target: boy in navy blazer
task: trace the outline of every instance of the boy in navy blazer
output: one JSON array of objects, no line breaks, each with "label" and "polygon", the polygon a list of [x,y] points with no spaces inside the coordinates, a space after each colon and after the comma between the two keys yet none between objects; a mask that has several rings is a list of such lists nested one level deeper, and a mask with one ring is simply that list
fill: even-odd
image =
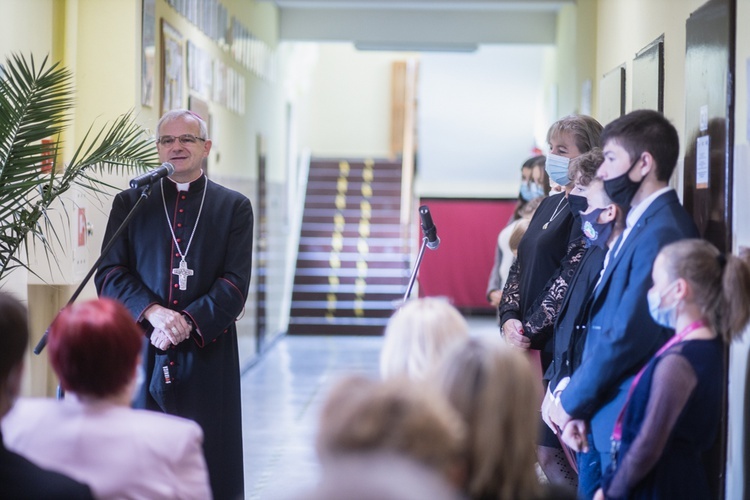
[{"label": "boy in navy blazer", "polygon": [[[657,325],[650,317],[646,296],[651,284],[652,263],[663,246],[680,239],[698,237],[696,226],[680,203],[676,193],[668,184],[679,156],[679,141],[676,129],[662,114],[652,110],[638,110],[623,116],[607,125],[602,132],[604,161],[598,170],[608,196],[627,212],[625,230],[606,255],[601,277],[586,305],[585,324],[588,332],[581,363],[551,412],[551,418],[564,432],[565,439],[575,448],[587,448],[598,453],[603,471],[609,466],[611,449],[610,437],[618,414],[623,405],[633,376],[675,331]],[[596,484],[579,484],[579,490],[591,495],[596,489]],[[583,482],[597,480],[580,477]]]}]

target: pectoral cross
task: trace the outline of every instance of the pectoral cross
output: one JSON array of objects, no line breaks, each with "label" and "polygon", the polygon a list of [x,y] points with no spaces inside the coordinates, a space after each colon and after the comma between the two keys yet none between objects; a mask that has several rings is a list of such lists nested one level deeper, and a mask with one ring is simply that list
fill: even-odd
[{"label": "pectoral cross", "polygon": [[187,290],[187,276],[194,276],[194,271],[188,268],[185,259],[183,258],[180,263],[178,268],[174,268],[172,271],[172,274],[179,276],[179,290]]}]

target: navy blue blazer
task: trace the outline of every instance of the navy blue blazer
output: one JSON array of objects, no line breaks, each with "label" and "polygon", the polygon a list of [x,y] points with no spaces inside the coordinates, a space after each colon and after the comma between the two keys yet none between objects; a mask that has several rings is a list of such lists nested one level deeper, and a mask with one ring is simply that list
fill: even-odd
[{"label": "navy blue blazer", "polygon": [[599,285],[592,295],[587,325],[588,333],[586,339],[581,364],[573,374],[569,384],[561,396],[562,407],[573,417],[590,420],[595,449],[601,452],[609,451],[611,434],[615,421],[624,402],[632,378],[675,331],[657,325],[650,316],[647,300],[647,292],[652,285],[651,273],[653,263],[662,247],[677,240],[699,236],[694,222],[681,205],[675,192],[671,190],[656,198],[637,222],[615,257],[610,257],[610,261]]},{"label": "navy blue blazer", "polygon": [[598,278],[606,255],[606,250],[597,246],[591,246],[585,252],[570,282],[555,322],[553,340],[554,345],[553,360],[544,375],[543,379],[549,381],[550,390],[554,390],[564,377],[569,377],[574,368],[573,350],[577,345],[576,340],[581,334],[580,327],[582,323],[581,316],[589,299],[589,292]]},{"label": "navy blue blazer", "polygon": [[94,498],[88,486],[60,473],[41,468],[22,456],[7,449],[4,444],[0,432],[0,498],[27,499],[49,499],[72,500],[79,499],[86,500]]}]

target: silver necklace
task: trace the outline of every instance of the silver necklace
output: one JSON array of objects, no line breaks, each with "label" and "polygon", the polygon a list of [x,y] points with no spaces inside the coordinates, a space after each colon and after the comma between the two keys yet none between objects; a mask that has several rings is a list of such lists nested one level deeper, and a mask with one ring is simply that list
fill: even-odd
[{"label": "silver necklace", "polygon": [[187,290],[187,276],[194,276],[194,271],[187,267],[186,259],[202,213],[207,189],[208,180],[206,178],[201,202],[195,224],[188,242],[184,254],[182,251],[178,242],[171,223],[164,195],[163,184],[164,181],[162,177],[160,185],[165,216],[174,243],[181,258],[179,268],[172,268],[172,274],[179,277],[179,290]]},{"label": "silver necklace", "polygon": [[[559,194],[562,198],[558,203],[558,204],[553,214],[549,220],[544,224],[542,228],[545,230],[547,229],[549,225],[562,211],[560,208],[561,205],[563,200],[567,201],[567,199],[564,194]],[[567,207],[567,202],[566,205],[562,207],[564,208],[563,209]]]}]

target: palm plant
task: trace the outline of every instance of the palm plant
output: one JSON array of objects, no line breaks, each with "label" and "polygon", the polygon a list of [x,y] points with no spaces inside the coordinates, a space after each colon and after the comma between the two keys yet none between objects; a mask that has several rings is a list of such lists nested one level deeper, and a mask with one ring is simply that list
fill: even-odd
[{"label": "palm plant", "polygon": [[[70,123],[70,113],[74,106],[72,73],[57,63],[49,64],[46,56],[40,65],[35,64],[33,56],[28,60],[20,55],[12,55],[0,69],[0,172],[0,281],[11,270],[21,267],[29,269],[29,257],[27,239],[40,242],[49,257],[52,249],[47,234],[56,234],[47,216],[53,202],[76,184],[90,191],[102,192],[111,187],[97,176],[105,170],[112,172],[143,170],[157,164],[155,148],[143,129],[135,123],[132,112],[123,115],[97,131],[90,128],[68,162],[61,169],[57,164],[62,145],[62,134]],[[24,260],[21,254],[21,247],[26,249]]]}]

